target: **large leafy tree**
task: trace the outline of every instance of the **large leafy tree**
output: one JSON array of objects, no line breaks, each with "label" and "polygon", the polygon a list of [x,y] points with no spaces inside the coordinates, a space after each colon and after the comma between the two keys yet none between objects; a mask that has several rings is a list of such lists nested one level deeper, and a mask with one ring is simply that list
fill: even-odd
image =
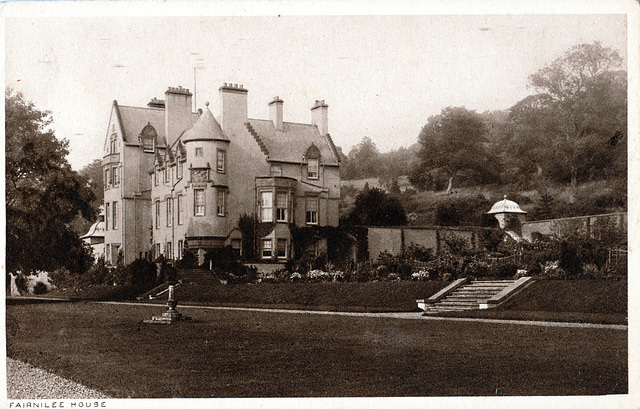
[{"label": "large leafy tree", "polygon": [[342,163],[342,178],[348,180],[364,178],[376,177],[380,175],[380,153],[374,142],[370,138],[365,136],[360,143],[352,148],[347,156],[347,160]]},{"label": "large leafy tree", "polygon": [[[98,215],[104,200],[104,182],[102,160],[100,159],[95,159],[94,161],[84,166],[78,173],[86,179],[91,190],[95,196],[95,200],[92,201],[91,206]],[[71,224],[71,229],[82,236],[96,220],[87,220],[79,213]]]},{"label": "large leafy tree", "polygon": [[64,266],[76,273],[83,272],[89,259],[89,254],[76,234],[69,228],[69,223],[79,214],[91,221],[96,215],[90,204],[95,198],[85,179],[72,170],[66,158],[68,154],[68,141],[57,139],[51,128],[52,119],[49,112],[39,110],[21,94],[6,88],[5,95],[6,213],[7,224],[6,243],[7,272],[16,271],[30,272],[39,269],[50,270]]},{"label": "large leafy tree", "polygon": [[563,55],[529,77],[530,85],[537,91],[536,95],[525,98],[512,108],[512,118],[517,127],[516,135],[525,144],[538,147],[531,152],[539,165],[545,167],[546,174],[555,180],[569,182],[574,196],[577,192],[579,183],[590,178],[622,172],[626,178],[626,138],[627,94],[626,72],[613,70],[623,62],[617,51],[595,42],[591,44],[580,44],[571,48]]},{"label": "large leafy tree", "polygon": [[392,226],[405,225],[408,221],[403,207],[398,199],[389,195],[380,188],[364,189],[356,198],[354,208],[343,222],[343,224],[350,225],[379,226]]},{"label": "large leafy tree", "polygon": [[[466,177],[475,179],[480,182],[490,181],[495,175],[495,157],[486,147],[487,142],[486,137],[487,128],[480,115],[463,107],[447,107],[438,115],[430,117],[427,124],[422,129],[418,140],[420,147],[419,154],[420,164],[414,173],[425,175],[435,171],[444,173],[448,180],[447,192],[451,193],[454,181],[459,174],[464,173]],[[417,181],[421,180],[420,176],[414,174],[412,180]]]}]

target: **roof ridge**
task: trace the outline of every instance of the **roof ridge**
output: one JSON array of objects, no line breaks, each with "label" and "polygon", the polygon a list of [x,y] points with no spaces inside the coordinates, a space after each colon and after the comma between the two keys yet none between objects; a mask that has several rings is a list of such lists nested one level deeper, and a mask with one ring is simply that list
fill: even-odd
[{"label": "roof ridge", "polygon": [[120,107],[131,108],[146,110],[155,111],[164,111],[164,109],[158,108],[148,107],[144,107],[128,105],[121,105],[119,104]]},{"label": "roof ridge", "polygon": [[[315,124],[309,123],[296,122],[288,121],[283,121],[283,124],[289,124],[302,125],[312,127],[316,126]],[[272,122],[272,120],[268,119],[248,118],[248,121],[253,120],[255,121]]]}]

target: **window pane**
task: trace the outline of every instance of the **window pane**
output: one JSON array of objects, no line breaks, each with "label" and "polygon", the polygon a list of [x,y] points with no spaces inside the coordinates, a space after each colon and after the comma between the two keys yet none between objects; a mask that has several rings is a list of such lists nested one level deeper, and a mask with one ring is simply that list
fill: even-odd
[{"label": "window pane", "polygon": [[317,215],[318,207],[318,198],[314,197],[310,197],[306,199],[306,224],[318,224],[318,213]]},{"label": "window pane", "polygon": [[204,190],[200,189],[196,189],[195,191],[194,189],[194,209],[195,215],[204,215],[205,213],[205,203]]},{"label": "window pane", "polygon": [[277,256],[280,258],[286,258],[287,243],[287,239],[278,239],[277,242]]},{"label": "window pane", "polygon": [[273,219],[273,192],[261,192],[261,220],[264,222],[271,222]]},{"label": "window pane", "polygon": [[158,200],[155,202],[156,208],[156,228],[158,229],[160,226],[160,203]]},{"label": "window pane", "polygon": [[110,210],[110,205],[111,204],[107,203],[105,209],[105,230],[109,230],[110,221],[111,217]]},{"label": "window pane", "polygon": [[319,178],[318,177],[318,159],[309,159],[308,162],[308,178],[315,179]]},{"label": "window pane", "polygon": [[113,229],[117,229],[118,227],[118,211],[117,202],[113,202],[113,219],[112,221]]},{"label": "window pane", "polygon": [[262,257],[265,258],[271,258],[272,254],[272,241],[270,240],[263,240],[262,243]]},{"label": "window pane", "polygon": [[278,193],[276,199],[277,207],[276,216],[278,221],[287,221],[287,213],[288,197],[287,193]]},{"label": "window pane", "polygon": [[182,204],[183,197],[182,195],[178,195],[177,198],[177,217],[178,223],[180,226],[183,222],[183,202]]},{"label": "window pane", "polygon": [[220,216],[224,216],[226,211],[225,206],[225,199],[226,201],[225,195],[225,191],[223,190],[218,190],[217,193],[217,214]]},{"label": "window pane", "polygon": [[217,153],[217,171],[220,172],[224,172],[225,168],[225,151],[218,150]]}]

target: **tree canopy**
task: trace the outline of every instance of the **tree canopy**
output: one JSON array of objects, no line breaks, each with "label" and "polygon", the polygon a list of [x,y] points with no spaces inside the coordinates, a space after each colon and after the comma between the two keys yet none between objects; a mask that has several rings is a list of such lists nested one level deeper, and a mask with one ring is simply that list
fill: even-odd
[{"label": "tree canopy", "polygon": [[520,140],[515,143],[533,147],[527,150],[549,178],[561,182],[569,182],[576,194],[580,182],[599,176],[606,176],[615,173],[626,178],[626,139],[627,93],[626,72],[612,70],[621,65],[621,58],[617,51],[595,42],[591,44],[582,44],[572,47],[561,56],[529,77],[530,84],[538,93],[527,97],[512,107],[510,117],[515,129],[513,140]]},{"label": "tree canopy", "polygon": [[5,89],[5,134],[6,174],[5,179],[7,231],[7,271],[17,271],[30,272],[38,269],[50,270],[64,266],[72,271],[80,273],[85,269],[88,258],[88,253],[77,235],[68,226],[78,214],[91,221],[96,215],[91,203],[95,198],[85,179],[72,169],[66,158],[68,154],[68,142],[63,139],[57,139],[50,127],[52,120],[49,112],[39,110],[20,93],[15,93],[10,89]]},{"label": "tree canopy", "polygon": [[[95,199],[91,202],[91,206],[97,215],[100,211],[100,207],[103,205],[104,199],[104,182],[102,160],[100,159],[95,159],[94,161],[84,166],[78,173],[87,180],[89,186],[95,197]],[[70,225],[72,230],[80,235],[83,235],[95,221],[86,219],[79,213]]]},{"label": "tree canopy", "polygon": [[342,224],[351,225],[378,226],[392,226],[405,225],[408,221],[403,207],[398,199],[389,195],[382,190],[377,188],[363,190],[356,198],[354,208],[346,218]]},{"label": "tree canopy", "polygon": [[487,128],[480,115],[463,107],[447,107],[438,115],[430,117],[427,124],[423,128],[418,138],[420,146],[419,156],[420,164],[414,172],[412,179],[415,183],[427,183],[429,179],[422,176],[434,172],[441,172],[445,174],[448,180],[447,192],[451,192],[455,178],[463,172],[469,177],[474,177],[481,180],[495,174],[491,152],[485,148]]}]

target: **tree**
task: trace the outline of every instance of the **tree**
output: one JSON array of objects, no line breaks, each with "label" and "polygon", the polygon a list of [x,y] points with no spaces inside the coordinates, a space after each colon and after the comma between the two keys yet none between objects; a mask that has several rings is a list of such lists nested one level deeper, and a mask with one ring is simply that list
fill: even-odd
[{"label": "tree", "polygon": [[365,136],[360,143],[352,148],[348,155],[347,159],[343,165],[341,178],[348,180],[375,177],[380,174],[380,154],[375,144],[370,138]]},{"label": "tree", "polygon": [[[541,139],[537,140],[538,146],[544,147],[548,175],[557,180],[570,182],[574,198],[580,182],[601,174],[620,171],[621,167],[626,169],[626,128],[627,94],[626,73],[611,70],[621,65],[622,60],[617,51],[595,42],[591,44],[580,44],[571,48],[562,56],[529,77],[530,84],[539,94],[526,98],[511,109],[516,112],[516,123],[522,126],[521,135],[527,133]],[[524,104],[536,100],[536,106]]]},{"label": "tree", "polygon": [[354,208],[345,221],[345,224],[350,225],[381,226],[392,226],[405,225],[408,221],[403,207],[398,199],[390,196],[382,190],[377,188],[363,190],[356,198]]},{"label": "tree", "polygon": [[[487,176],[495,176],[495,172],[492,168],[492,164],[496,161],[485,147],[485,135],[487,128],[478,114],[463,107],[447,107],[438,115],[430,117],[427,124],[423,128],[419,136],[420,150],[418,154],[420,162],[417,172],[424,174],[434,171],[444,172],[448,179],[447,193],[451,192],[455,178],[462,172],[466,172],[468,177],[478,177],[484,181],[488,180]],[[414,176],[412,180],[420,181],[419,177]]]},{"label": "tree", "polygon": [[13,272],[19,270],[26,273],[39,269],[50,271],[63,266],[75,273],[83,273],[91,259],[90,253],[76,234],[70,229],[69,224],[79,212],[88,220],[93,220],[95,213],[91,205],[95,197],[84,178],[72,170],[66,158],[68,154],[68,141],[57,139],[50,127],[52,120],[49,112],[39,110],[20,93],[13,93],[11,89],[5,89],[5,136],[6,172],[5,187],[6,191],[7,249],[7,271]]},{"label": "tree", "polygon": [[[82,168],[78,173],[86,179],[87,179],[89,186],[95,197],[91,204],[96,214],[99,214],[100,208],[103,204],[104,198],[104,183],[102,161],[101,159],[95,159],[94,161]],[[72,230],[82,236],[96,220],[87,220],[79,213],[71,224]]]}]

